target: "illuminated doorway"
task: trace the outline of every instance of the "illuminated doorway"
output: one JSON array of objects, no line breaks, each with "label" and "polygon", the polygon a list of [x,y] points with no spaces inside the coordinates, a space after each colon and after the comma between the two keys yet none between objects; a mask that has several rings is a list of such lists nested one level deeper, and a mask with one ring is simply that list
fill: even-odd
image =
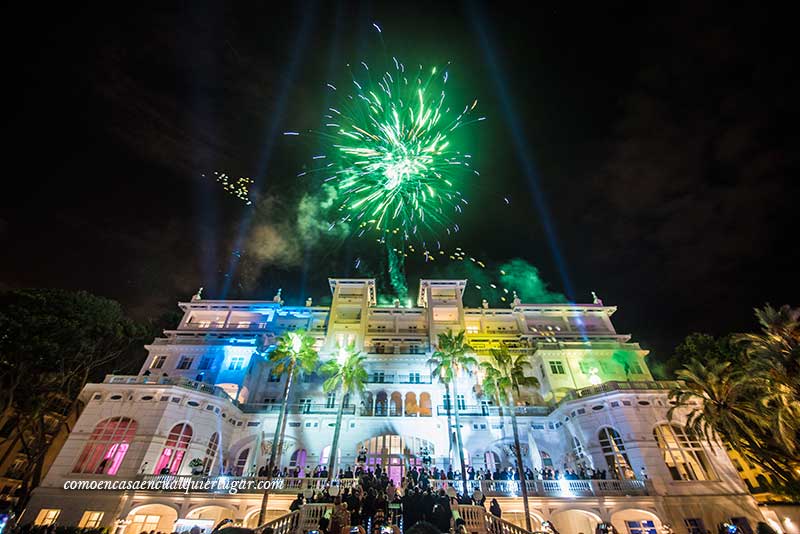
[{"label": "illuminated doorway", "polygon": [[365,469],[376,470],[378,466],[387,471],[387,475],[398,487],[407,469],[415,467],[421,468],[425,466],[424,456],[433,458],[435,453],[432,443],[421,438],[387,434],[373,437],[358,444],[357,452],[365,451]]}]

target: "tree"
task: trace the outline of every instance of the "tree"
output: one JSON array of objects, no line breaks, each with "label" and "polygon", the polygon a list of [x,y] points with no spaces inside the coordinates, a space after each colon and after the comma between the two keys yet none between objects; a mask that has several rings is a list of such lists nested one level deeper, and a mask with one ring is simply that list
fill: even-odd
[{"label": "tree", "polygon": [[515,356],[510,354],[507,347],[503,344],[499,349],[491,349],[489,360],[479,363],[485,374],[483,379],[482,388],[485,394],[495,400],[498,405],[508,404],[511,416],[516,460],[520,479],[526,522],[526,530],[531,531],[528,497],[524,468],[516,419],[516,405],[515,396],[520,397],[520,387],[540,387],[538,379],[533,376],[526,376],[525,371],[531,367],[530,358],[530,353],[522,352]]},{"label": "tree", "polygon": [[[454,407],[456,434],[456,446],[458,450],[464,495],[467,491],[467,483],[466,468],[463,453],[460,419],[458,403],[458,394],[457,379],[461,372],[471,373],[472,370],[478,363],[475,357],[470,354],[471,348],[465,341],[465,331],[461,331],[454,335],[451,329],[438,335],[438,347],[428,362],[433,368],[432,373],[446,388],[450,401],[447,405],[449,415],[450,406]],[[452,385],[453,396],[449,394]]]},{"label": "tree", "polygon": [[719,443],[723,442],[769,473],[773,480],[773,491],[800,497],[800,451],[797,446],[800,439],[800,345],[799,310],[784,306],[777,309],[768,305],[754,311],[761,326],[761,333],[738,334],[717,342],[709,336],[692,335],[682,346],[689,360],[676,374],[683,382],[669,393],[675,404],[669,413],[670,418],[678,408],[688,410],[686,425],[689,430]]},{"label": "tree", "polygon": [[[285,380],[281,406],[270,451],[270,456],[267,468],[267,473],[270,477],[274,468],[279,464],[285,433],[289,402],[294,379],[302,375],[313,373],[317,368],[319,361],[318,353],[314,347],[316,339],[303,330],[293,332],[287,332],[278,339],[277,347],[269,355],[269,360],[272,364],[271,375],[276,376],[283,376]],[[262,524],[265,518],[269,495],[269,491],[265,490],[262,500],[258,523]]]},{"label": "tree", "polygon": [[342,419],[346,401],[356,394],[361,395],[369,376],[364,368],[365,355],[356,350],[351,344],[348,348],[340,347],[338,358],[329,360],[321,366],[320,372],[328,377],[323,384],[323,390],[327,393],[337,391],[341,397],[328,464],[328,475],[327,480],[329,484],[335,474],[338,447],[340,435]]},{"label": "tree", "polygon": [[90,378],[100,378],[135,342],[144,340],[145,329],[125,316],[118,303],[83,291],[76,292],[50,289],[23,289],[0,294],[0,413],[13,425],[15,442],[28,458],[17,508],[23,509],[32,490],[40,483],[43,472],[44,457],[54,436],[61,430],[67,418],[79,408],[78,395]]}]

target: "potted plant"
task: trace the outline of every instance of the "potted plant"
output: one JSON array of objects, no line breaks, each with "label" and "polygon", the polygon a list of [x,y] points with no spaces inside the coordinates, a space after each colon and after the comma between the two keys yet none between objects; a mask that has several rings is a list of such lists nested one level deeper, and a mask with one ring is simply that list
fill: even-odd
[{"label": "potted plant", "polygon": [[204,462],[198,458],[194,458],[189,462],[189,466],[191,469],[191,474],[195,476],[203,474],[204,466]]}]

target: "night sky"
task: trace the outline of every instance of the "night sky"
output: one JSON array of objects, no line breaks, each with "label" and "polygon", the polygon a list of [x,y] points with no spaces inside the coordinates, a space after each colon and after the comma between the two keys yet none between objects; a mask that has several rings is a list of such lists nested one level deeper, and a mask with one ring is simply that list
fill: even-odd
[{"label": "night sky", "polygon": [[[204,296],[270,299],[280,286],[289,305],[327,294],[327,276],[365,276],[354,268],[354,258],[375,256],[374,243],[322,239],[320,246],[300,251],[292,242],[298,202],[316,183],[297,178],[317,146],[282,136],[283,131],[316,128],[326,107],[325,82],[343,75],[346,63],[384,57],[372,23],[381,25],[387,50],[408,63],[441,64],[451,61],[452,96],[463,102],[477,98],[486,121],[469,132],[468,144],[482,176],[464,189],[472,202],[459,221],[462,231],[450,242],[493,264],[520,257],[537,267],[550,289],[578,302],[589,302],[592,289],[618,309],[616,327],[663,357],[689,332],[725,333],[753,327],[752,308],[767,303],[800,305],[798,277],[798,71],[794,19],[786,13],[692,2],[660,4],[664,11],[642,5],[545,7],[529,10],[474,3],[286,3],[282,5],[189,2],[175,8],[127,6],[125,13],[105,7],[60,13],[19,13],[19,31],[5,35],[6,84],[16,95],[5,102],[6,157],[16,164],[7,169],[0,201],[0,288],[32,286],[83,289],[118,300],[137,318],[156,317],[205,286]],[[255,178],[256,208],[247,208],[208,177],[214,171]],[[410,263],[408,280],[413,294],[419,278],[436,274],[429,265]]]}]

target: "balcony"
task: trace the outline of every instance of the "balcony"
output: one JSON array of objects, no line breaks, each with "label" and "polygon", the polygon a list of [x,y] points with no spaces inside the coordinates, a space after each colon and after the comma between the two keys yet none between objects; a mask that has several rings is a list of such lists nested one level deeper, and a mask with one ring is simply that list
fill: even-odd
[{"label": "balcony", "polygon": [[431,384],[432,382],[430,375],[394,374],[384,374],[382,375],[373,373],[367,378],[367,383],[372,384]]},{"label": "balcony", "polygon": [[591,386],[571,391],[566,394],[560,402],[564,402],[606,393],[629,390],[650,391],[656,390],[666,392],[683,384],[679,381],[610,381],[595,386]]},{"label": "balcony", "polygon": [[210,384],[181,377],[168,377],[129,375],[106,375],[102,383],[113,384],[137,385],[156,386],[174,386],[213,395],[234,402],[228,394],[221,388]]},{"label": "balcony", "polygon": [[[308,490],[321,491],[328,485],[325,478],[280,478],[241,476],[141,475],[132,478],[141,491],[157,491],[171,493],[231,493],[230,489],[235,487],[239,493],[263,493],[268,482],[271,493],[295,494]],[[528,480],[526,484],[530,496],[560,498],[615,496],[638,496],[649,495],[650,488],[646,481],[636,480]],[[469,493],[479,490],[488,497],[519,497],[521,493],[520,481],[511,480],[471,480],[467,482]],[[437,490],[452,487],[461,492],[463,485],[460,480],[430,480],[432,489]],[[358,485],[358,479],[337,479],[334,484],[343,488]],[[83,476],[81,480],[124,480],[114,477],[103,477]]]},{"label": "balcony", "polygon": [[[333,406],[323,403],[304,403],[300,404],[289,404],[287,408],[287,413],[292,414],[327,415],[334,415],[338,414],[339,407],[338,403]],[[277,415],[280,413],[282,404],[278,403],[249,403],[245,404],[238,404],[239,409],[244,413],[257,414],[273,414]],[[344,407],[343,414],[348,415],[353,415],[357,412],[355,405],[349,404]]]},{"label": "balcony", "polygon": [[[504,407],[481,405],[461,405],[459,408],[459,415],[468,416],[511,416],[510,408]],[[550,414],[554,410],[548,406],[515,406],[515,416],[545,416]],[[448,415],[448,409],[446,405],[437,405],[437,415],[442,416]],[[454,407],[451,406],[449,413],[454,415]]]}]

